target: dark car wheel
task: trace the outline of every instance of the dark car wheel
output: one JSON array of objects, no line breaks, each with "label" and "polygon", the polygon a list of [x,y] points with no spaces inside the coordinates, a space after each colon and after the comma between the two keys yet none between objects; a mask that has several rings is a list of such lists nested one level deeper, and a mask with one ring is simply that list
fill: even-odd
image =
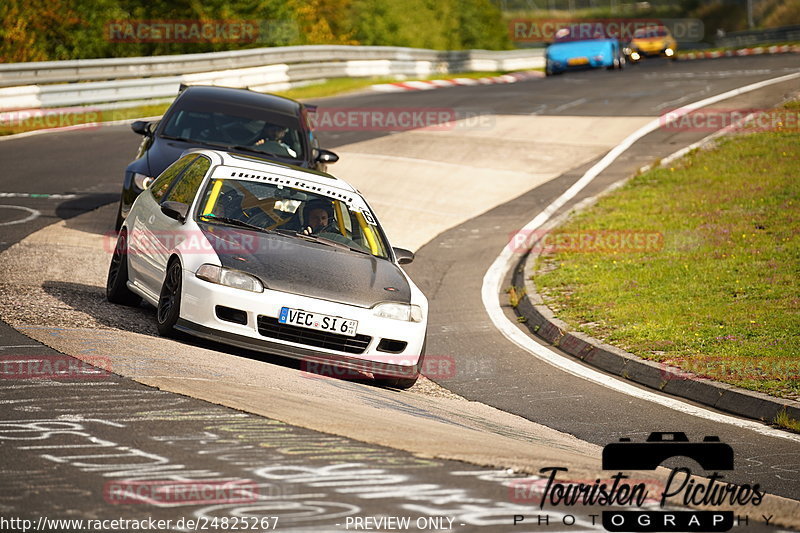
[{"label": "dark car wheel", "polygon": [[176,336],[177,333],[174,328],[178,320],[180,311],[182,282],[182,268],[179,260],[173,260],[168,265],[164,282],[162,286],[157,308],[157,326],[159,334],[163,336]]},{"label": "dark car wheel", "polygon": [[118,207],[116,218],[115,225],[114,227],[115,231],[119,231],[121,228],[124,221],[124,219],[122,216],[122,200],[120,200]]},{"label": "dark car wheel", "polygon": [[106,287],[106,296],[108,301],[117,304],[134,306],[140,304],[141,298],[135,294],[127,287],[128,275],[127,248],[127,232],[122,231],[118,237],[109,268]]},{"label": "dark car wheel", "polygon": [[376,384],[386,387],[404,390],[411,388],[417,381],[419,377],[426,351],[426,343],[424,343],[418,363],[414,366],[414,373],[413,377],[400,377],[375,375],[375,380]]},{"label": "dark car wheel", "polygon": [[401,378],[397,377],[389,378],[384,377],[382,378],[377,378],[376,381],[381,385],[385,387],[398,389],[405,390],[410,388],[417,382],[419,375],[415,377],[411,378]]}]

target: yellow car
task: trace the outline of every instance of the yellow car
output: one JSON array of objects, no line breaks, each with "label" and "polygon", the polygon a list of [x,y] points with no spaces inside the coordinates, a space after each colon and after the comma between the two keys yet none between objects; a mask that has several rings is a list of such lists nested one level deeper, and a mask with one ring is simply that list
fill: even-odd
[{"label": "yellow car", "polygon": [[646,56],[663,56],[676,60],[677,43],[667,28],[663,26],[651,26],[637,29],[634,33],[628,49],[630,59],[635,62]]}]

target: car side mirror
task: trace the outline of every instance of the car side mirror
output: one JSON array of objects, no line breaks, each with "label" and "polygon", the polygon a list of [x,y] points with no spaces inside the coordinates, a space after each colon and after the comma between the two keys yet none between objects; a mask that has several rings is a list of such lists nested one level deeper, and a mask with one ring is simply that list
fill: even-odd
[{"label": "car side mirror", "polygon": [[408,264],[412,262],[415,258],[415,254],[408,250],[401,248],[393,248],[393,251],[396,257],[399,264]]},{"label": "car side mirror", "polygon": [[150,122],[141,120],[136,120],[131,125],[131,129],[136,133],[142,135],[147,135],[147,136],[151,135],[150,126]]},{"label": "car side mirror", "polygon": [[162,213],[169,217],[182,223],[184,223],[188,214],[189,209],[189,205],[179,202],[171,201],[167,201],[160,205]]},{"label": "car side mirror", "polygon": [[338,155],[331,151],[323,149],[318,149],[317,161],[323,163],[336,163],[339,159]]}]

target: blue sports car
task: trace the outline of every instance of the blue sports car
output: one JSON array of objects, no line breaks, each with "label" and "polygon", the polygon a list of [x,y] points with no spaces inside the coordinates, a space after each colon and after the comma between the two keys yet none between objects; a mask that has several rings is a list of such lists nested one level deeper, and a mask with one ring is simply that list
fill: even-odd
[{"label": "blue sports car", "polygon": [[597,29],[588,35],[586,32],[564,27],[556,32],[555,41],[546,48],[546,67],[545,71],[548,76],[561,73],[567,70],[603,67],[610,69],[622,69],[625,63],[625,59],[618,39],[611,37],[605,32]]}]

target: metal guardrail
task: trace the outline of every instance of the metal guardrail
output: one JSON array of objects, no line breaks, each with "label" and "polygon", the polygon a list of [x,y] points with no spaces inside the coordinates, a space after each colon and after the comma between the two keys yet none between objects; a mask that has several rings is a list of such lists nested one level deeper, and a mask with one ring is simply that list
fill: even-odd
[{"label": "metal guardrail", "polygon": [[177,94],[180,84],[211,84],[250,88],[259,91],[278,90],[335,77],[414,76],[474,71],[517,70],[544,67],[543,49],[500,51],[469,50],[465,51],[443,51],[394,47],[330,46],[295,46],[197,54],[150,57],[0,64],[0,110],[23,109],[116,103],[123,107],[126,102],[168,98]]},{"label": "metal guardrail", "polygon": [[716,39],[716,47],[730,47],[751,46],[761,44],[796,41],[800,41],[800,25],[795,25],[759,30],[732,32]]}]

